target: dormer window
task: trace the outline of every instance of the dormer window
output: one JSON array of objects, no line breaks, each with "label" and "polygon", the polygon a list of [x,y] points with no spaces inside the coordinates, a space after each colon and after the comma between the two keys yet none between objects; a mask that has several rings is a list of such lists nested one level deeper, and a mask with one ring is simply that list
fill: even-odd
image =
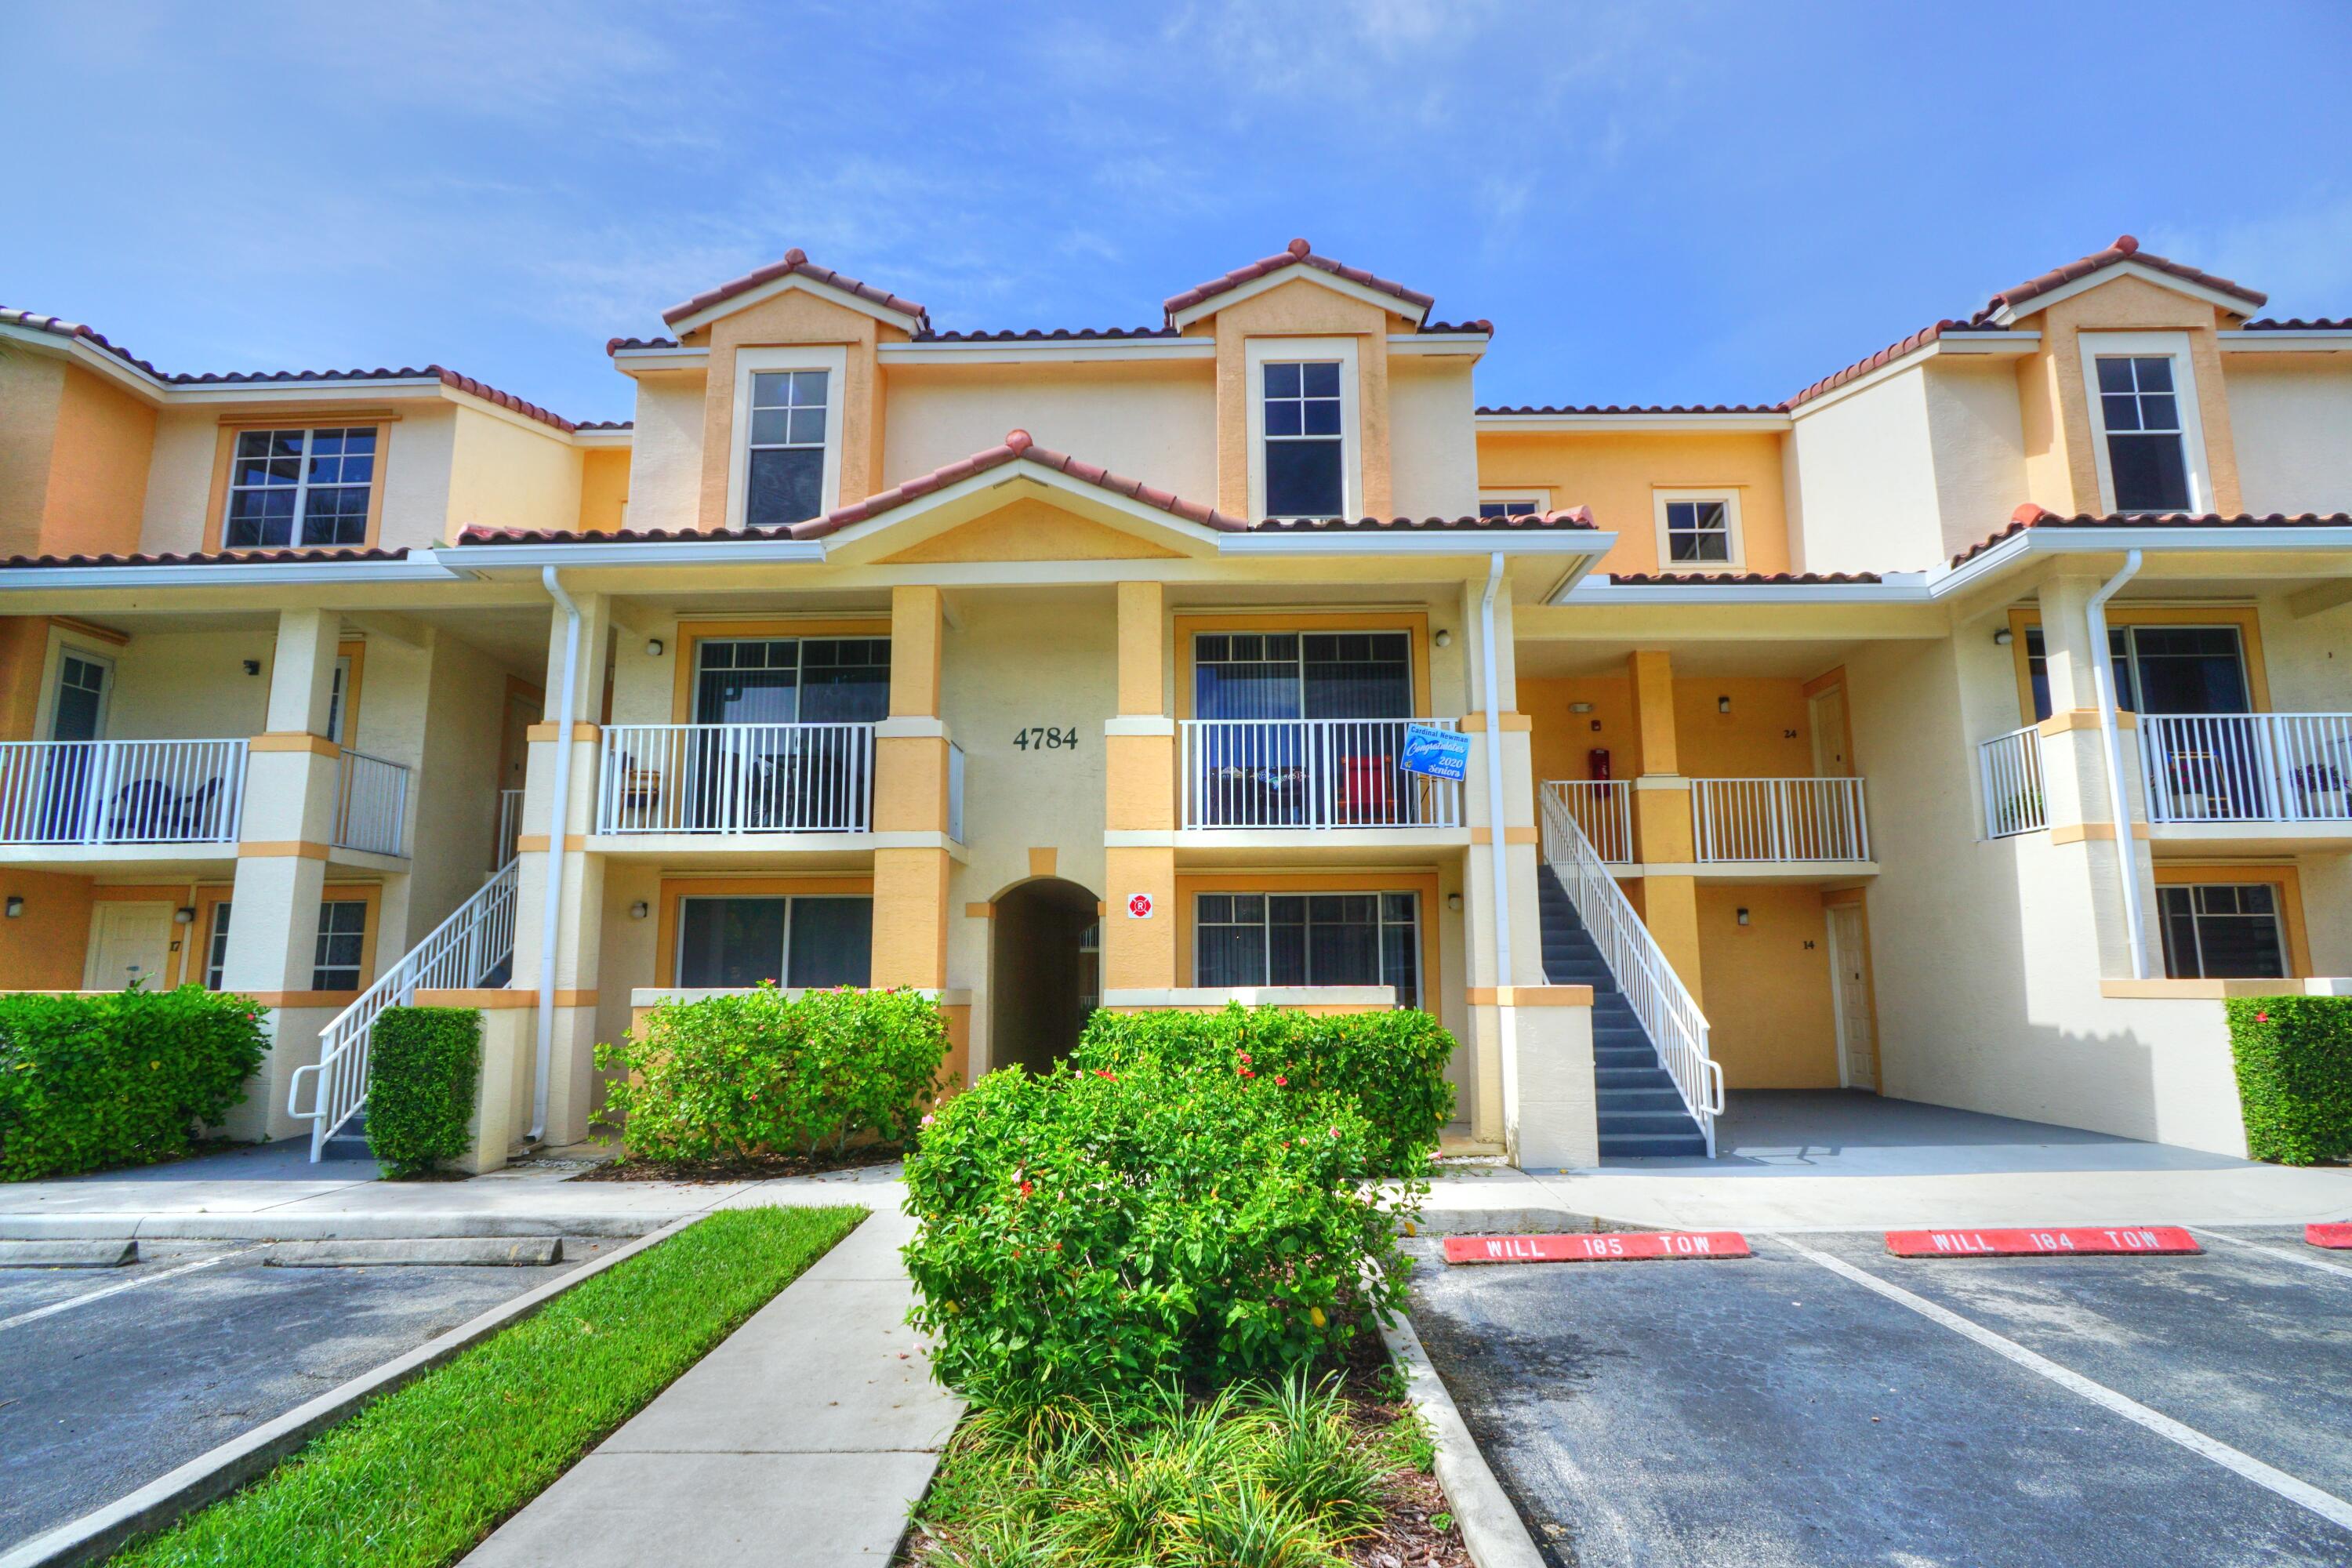
[{"label": "dormer window", "polygon": [[353,546],[367,542],[378,441],[378,428],[370,426],[238,431],[231,465],[223,544],[227,549]]},{"label": "dormer window", "polygon": [[2214,505],[2201,436],[2195,374],[2186,332],[2085,332],[2079,336],[2094,455],[2105,511],[2126,513],[2200,512]]},{"label": "dormer window", "polygon": [[1361,485],[1357,469],[1356,350],[1353,339],[1255,339],[1248,344],[1252,509],[1255,515],[1272,518],[1324,520],[1352,515],[1360,501]]},{"label": "dormer window", "polygon": [[735,451],[730,482],[730,521],[736,528],[779,528],[817,518],[840,504],[841,398],[845,376],[845,352],[835,346],[783,347],[744,348],[736,352]]}]

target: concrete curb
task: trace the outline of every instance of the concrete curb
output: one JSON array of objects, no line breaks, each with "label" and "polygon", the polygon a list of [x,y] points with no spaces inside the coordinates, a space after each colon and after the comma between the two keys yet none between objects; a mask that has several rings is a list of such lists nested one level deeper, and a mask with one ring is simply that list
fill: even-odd
[{"label": "concrete curb", "polygon": [[65,1568],[102,1558],[135,1536],[155,1531],[237,1489],[367,1403],[404,1384],[498,1331],[529,1315],[562,1293],[676,1234],[704,1216],[698,1213],[672,1222],[557,1279],[509,1300],[415,1350],[217,1447],[110,1504],[36,1537],[0,1557],[0,1568]]},{"label": "concrete curb", "polygon": [[[1408,1397],[1433,1429],[1436,1448],[1435,1473],[1454,1514],[1475,1568],[1546,1568],[1545,1561],[1516,1508],[1500,1485],[1462,1419],[1454,1403],[1429,1359],[1409,1319],[1402,1316],[1381,1331],[1391,1353],[1405,1375]],[[15,1568],[14,1564],[0,1559],[0,1568]]]},{"label": "concrete curb", "polygon": [[103,1268],[129,1265],[138,1260],[137,1242],[124,1237],[89,1240],[60,1239],[0,1239],[0,1268]]},{"label": "concrete curb", "polygon": [[435,1238],[416,1240],[334,1240],[279,1242],[268,1245],[262,1260],[265,1267],[293,1268],[388,1267],[392,1266],[548,1267],[562,1260],[562,1242],[556,1238]]},{"label": "concrete curb", "polygon": [[[0,1215],[0,1240],[237,1240],[241,1241],[477,1239],[559,1237],[634,1238],[675,1223],[675,1217],[698,1217],[716,1205],[702,1205],[687,1216],[622,1213],[583,1213],[570,1215],[486,1215],[457,1212],[272,1216],[253,1214]],[[856,1196],[828,1201],[856,1202]]]},{"label": "concrete curb", "polygon": [[1591,1214],[1543,1207],[1426,1209],[1412,1220],[1417,1235],[1432,1237],[1475,1235],[1580,1233],[1625,1227]]}]

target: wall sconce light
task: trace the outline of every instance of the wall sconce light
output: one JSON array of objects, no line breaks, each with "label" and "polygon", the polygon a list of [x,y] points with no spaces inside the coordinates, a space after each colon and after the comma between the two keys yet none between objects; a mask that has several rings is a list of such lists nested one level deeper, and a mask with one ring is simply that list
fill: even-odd
[{"label": "wall sconce light", "polygon": [[1450,646],[1452,639],[1452,635],[1449,629],[1439,629],[1433,635],[1433,640],[1437,647],[1445,647]]},{"label": "wall sconce light", "polygon": [[2014,640],[2013,629],[2004,625],[1994,632],[1992,640],[1998,646],[2010,646]]},{"label": "wall sconce light", "polygon": [[255,658],[247,658],[242,661],[244,671],[248,677],[257,677],[261,670],[261,661]]},{"label": "wall sconce light", "polygon": [[196,916],[196,910],[191,906],[183,906],[175,909],[173,915],[173,923],[177,925],[190,925],[194,923]]},{"label": "wall sconce light", "polygon": [[648,639],[646,647],[646,652],[648,657],[658,658],[662,656],[665,650],[665,644],[660,638]]},{"label": "wall sconce light", "polygon": [[648,918],[650,911],[649,903],[644,900],[636,900],[630,905],[628,912],[631,919],[640,921]]},{"label": "wall sconce light", "polygon": [[1728,714],[1731,710],[1731,700],[1727,695],[1722,695],[1717,697],[1717,712],[1723,714]]},{"label": "wall sconce light", "polygon": [[10,896],[5,899],[5,917],[11,919],[19,918],[24,914],[25,901],[21,896]]},{"label": "wall sconce light", "polygon": [[1588,701],[1576,701],[1570,704],[1570,712],[1580,715],[1590,713],[1592,710],[1592,704]]},{"label": "wall sconce light", "polygon": [[1746,907],[1738,907],[1736,912],[1737,923],[1740,926],[1745,927],[1750,925],[1750,910]]},{"label": "wall sconce light", "polygon": [[[1458,891],[1447,895],[1446,905],[1449,911],[1459,912],[1463,907],[1463,896]],[[11,914],[15,912],[21,900],[11,900]]]}]

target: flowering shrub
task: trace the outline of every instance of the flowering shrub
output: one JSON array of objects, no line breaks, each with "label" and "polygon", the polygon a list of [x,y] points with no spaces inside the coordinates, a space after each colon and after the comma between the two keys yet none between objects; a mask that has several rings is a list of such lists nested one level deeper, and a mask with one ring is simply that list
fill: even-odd
[{"label": "flowering shrub", "polygon": [[935,1337],[934,1367],[944,1381],[977,1398],[1021,1406],[1063,1394],[1139,1394],[1179,1378],[1225,1379],[1295,1367],[1345,1343],[1367,1310],[1385,1320],[1402,1296],[1394,1243],[1397,1219],[1424,1188],[1360,1193],[1351,1177],[1376,1159],[1383,1141],[1353,1106],[1317,1100],[1268,1074],[1202,1073],[1145,1058],[1127,1067],[994,1072],[942,1108],[907,1163],[908,1206],[922,1226],[904,1254],[919,1299],[909,1321]]},{"label": "flowering shrub", "polygon": [[1321,1017],[1275,1006],[1245,1008],[1235,1003],[1214,1014],[1162,1011],[1126,1014],[1099,1011],[1093,1015],[1072,1060],[1080,1069],[1118,1068],[1151,1059],[1177,1071],[1274,1079],[1317,1098],[1338,1097],[1361,1113],[1374,1131],[1370,1156],[1357,1174],[1409,1176],[1422,1173],[1454,1109],[1454,1089],[1442,1075],[1456,1042],[1430,1014],[1405,1008]]},{"label": "flowering shrub", "polygon": [[2225,1005],[2251,1157],[2291,1164],[2352,1159],[2352,997],[2284,995],[2229,999]]},{"label": "flowering shrub", "polygon": [[740,1159],[766,1152],[840,1152],[860,1135],[903,1139],[940,1089],[949,1043],[945,1021],[935,1001],[910,991],[829,990],[789,998],[771,984],[748,994],[663,1003],[650,1013],[640,1034],[596,1049],[598,1068],[626,1069],[611,1086],[601,1124],[623,1130],[630,1156],[657,1161]]},{"label": "flowering shrub", "polygon": [[164,992],[129,991],[100,996],[24,994],[0,996],[0,1180],[21,1180],[173,1159],[189,1151],[201,1124],[218,1124],[244,1097],[242,1086],[267,1052],[261,1008],[246,998],[188,986]]}]

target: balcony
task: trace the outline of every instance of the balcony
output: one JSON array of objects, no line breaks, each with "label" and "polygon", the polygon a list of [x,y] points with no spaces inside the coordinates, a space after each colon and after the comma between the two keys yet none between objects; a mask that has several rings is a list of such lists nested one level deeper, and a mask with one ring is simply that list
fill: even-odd
[{"label": "balcony", "polygon": [[876,725],[858,722],[815,723],[618,725],[603,731],[594,811],[594,832],[599,835],[737,835],[784,833],[864,833],[871,830]]},{"label": "balcony", "polygon": [[2352,823],[2352,713],[2258,713],[2140,716],[2139,731],[2148,821],[2152,824]]},{"label": "balcony", "polygon": [[2047,826],[2046,800],[2042,780],[2041,736],[2038,727],[2026,726],[1979,744],[1979,762],[1987,838],[2009,837],[2042,830]]},{"label": "balcony", "polygon": [[333,847],[394,857],[402,856],[409,776],[408,767],[346,749],[340,753]]},{"label": "balcony", "polygon": [[248,742],[238,739],[0,742],[0,844],[31,846],[235,845],[239,833]]},{"label": "balcony", "polygon": [[1180,827],[1187,829],[1234,830],[1447,829],[1463,826],[1461,784],[1403,772],[1399,764],[1408,727],[1454,730],[1453,719],[1279,720],[1189,720],[1180,724]]},{"label": "balcony", "polygon": [[1546,800],[1576,824],[1599,859],[1606,865],[1629,865],[1635,861],[1631,789],[1628,781],[1546,781],[1540,785]]},{"label": "balcony", "polygon": [[1862,779],[1854,777],[1776,777],[1769,778],[1696,778],[1691,781],[1696,856],[1700,864],[1833,862],[1866,862],[1871,859]]}]

